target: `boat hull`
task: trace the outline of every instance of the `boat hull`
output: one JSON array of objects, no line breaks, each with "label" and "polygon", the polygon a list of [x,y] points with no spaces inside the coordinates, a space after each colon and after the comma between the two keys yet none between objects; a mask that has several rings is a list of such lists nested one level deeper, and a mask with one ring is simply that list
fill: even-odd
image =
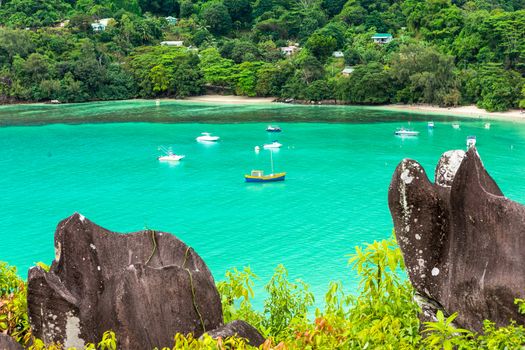
[{"label": "boat hull", "polygon": [[184,158],[186,156],[162,156],[157,158],[159,159],[157,160],[162,161],[178,161]]},{"label": "boat hull", "polygon": [[245,181],[248,182],[269,182],[284,181],[285,179],[286,173],[279,173],[275,174],[260,176],[245,175]]},{"label": "boat hull", "polygon": [[275,142],[271,144],[264,144],[263,147],[265,149],[276,149],[281,147],[283,145],[277,142]]},{"label": "boat hull", "polygon": [[201,136],[196,138],[196,140],[200,142],[215,142],[219,140],[219,137],[215,136],[208,137],[206,136]]},{"label": "boat hull", "polygon": [[419,132],[411,131],[406,132],[400,131],[396,131],[395,134],[397,136],[418,136],[419,134]]}]

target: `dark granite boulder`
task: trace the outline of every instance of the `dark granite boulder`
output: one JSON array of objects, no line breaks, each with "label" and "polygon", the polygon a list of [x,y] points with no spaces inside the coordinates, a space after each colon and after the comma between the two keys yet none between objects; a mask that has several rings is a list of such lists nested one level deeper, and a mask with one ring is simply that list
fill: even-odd
[{"label": "dark granite boulder", "polygon": [[265,339],[259,332],[259,331],[249,324],[244,321],[240,320],[236,320],[207,333],[213,338],[216,339],[220,337],[224,339],[225,338],[233,336],[246,339],[251,346],[258,347],[264,343]]},{"label": "dark granite boulder", "polygon": [[23,350],[23,347],[12,338],[6,334],[0,333],[0,350]]},{"label": "dark granite boulder", "polygon": [[105,330],[113,330],[117,335],[120,349],[147,349],[173,345],[173,336],[178,332],[185,334],[192,333],[197,336],[222,325],[222,313],[221,302],[211,274],[203,260],[189,247],[168,232],[144,231],[128,234],[117,234],[100,227],[77,213],[59,223],[55,235],[55,259],[48,273],[36,266],[30,269],[28,280],[28,304],[30,321],[34,334],[46,343],[56,342],[80,348],[87,342],[99,342]]},{"label": "dark granite boulder", "polygon": [[525,207],[504,197],[500,189],[484,168],[475,147],[466,151],[449,151],[442,156],[435,171],[435,183],[431,183],[421,165],[413,160],[405,159],[396,168],[389,190],[389,205],[394,222],[397,239],[403,254],[410,280],[420,296],[419,300],[426,300],[421,317],[422,321],[433,320],[435,310],[440,307],[448,314],[458,311],[457,323],[461,326],[480,332],[484,319],[490,319],[498,325],[505,325],[512,319],[524,324],[525,317],[518,312],[513,299],[525,297],[525,215]]}]

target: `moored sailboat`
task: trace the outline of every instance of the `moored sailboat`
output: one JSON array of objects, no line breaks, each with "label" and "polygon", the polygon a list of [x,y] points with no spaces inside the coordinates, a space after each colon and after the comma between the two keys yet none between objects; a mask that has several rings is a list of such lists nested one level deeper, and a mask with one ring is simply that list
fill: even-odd
[{"label": "moored sailboat", "polygon": [[263,170],[252,170],[250,174],[244,175],[246,182],[270,182],[283,181],[285,180],[286,172],[274,173],[273,158],[273,151],[270,150],[271,168],[271,174],[265,175]]}]

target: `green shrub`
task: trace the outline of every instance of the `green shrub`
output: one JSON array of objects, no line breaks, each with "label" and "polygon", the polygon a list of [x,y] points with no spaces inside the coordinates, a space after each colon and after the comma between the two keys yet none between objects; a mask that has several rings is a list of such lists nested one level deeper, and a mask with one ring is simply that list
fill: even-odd
[{"label": "green shrub", "polygon": [[6,263],[0,261],[0,332],[8,335],[12,337],[21,344],[26,345],[29,341],[31,337],[31,333],[28,320],[27,309],[27,295],[26,284],[21,278],[17,276],[15,267],[10,266]]}]

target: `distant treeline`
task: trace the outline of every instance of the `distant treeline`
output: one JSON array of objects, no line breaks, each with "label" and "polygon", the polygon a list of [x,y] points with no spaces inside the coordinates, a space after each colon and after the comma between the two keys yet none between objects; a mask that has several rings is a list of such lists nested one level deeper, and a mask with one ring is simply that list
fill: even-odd
[{"label": "distant treeline", "polygon": [[[451,106],[474,103],[491,111],[525,107],[525,0],[229,0],[198,1],[180,0],[0,0],[0,102],[58,100],[62,102],[172,96],[181,97],[203,93],[208,88],[248,96],[273,96],[311,101],[332,100],[356,104],[423,103]],[[375,43],[371,37],[377,33],[390,33],[394,39],[386,44]],[[287,57],[280,48],[297,44],[300,50]],[[103,18],[109,18],[103,29],[95,32],[91,24]],[[160,41],[183,41],[184,47],[161,46]],[[333,51],[341,51],[345,57],[333,57]],[[341,74],[344,67],[352,67],[347,74]]]}]

